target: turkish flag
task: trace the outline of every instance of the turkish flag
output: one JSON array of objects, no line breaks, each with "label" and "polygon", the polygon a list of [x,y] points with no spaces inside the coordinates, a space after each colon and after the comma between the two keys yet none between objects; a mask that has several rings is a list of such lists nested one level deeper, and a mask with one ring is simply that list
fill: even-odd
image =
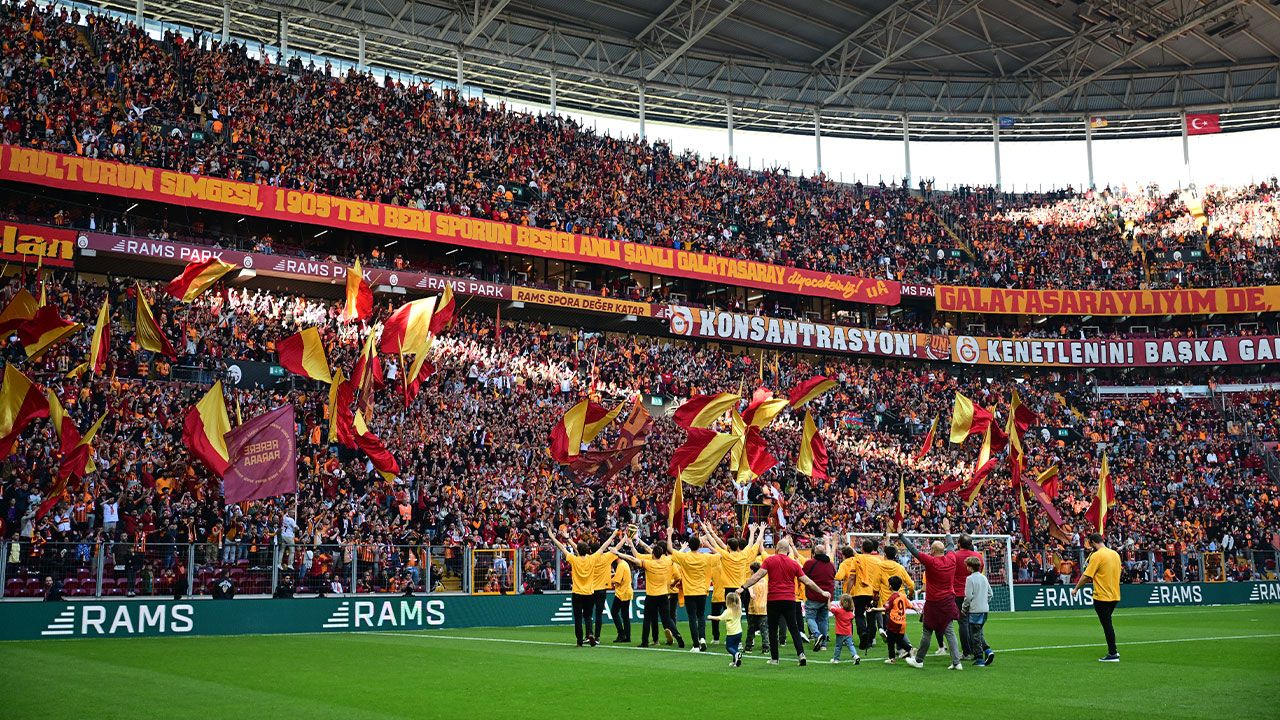
[{"label": "turkish flag", "polygon": [[1209,114],[1187,114],[1185,118],[1187,133],[1189,135],[1195,135],[1212,134],[1221,132],[1219,120],[1219,115],[1215,113]]}]

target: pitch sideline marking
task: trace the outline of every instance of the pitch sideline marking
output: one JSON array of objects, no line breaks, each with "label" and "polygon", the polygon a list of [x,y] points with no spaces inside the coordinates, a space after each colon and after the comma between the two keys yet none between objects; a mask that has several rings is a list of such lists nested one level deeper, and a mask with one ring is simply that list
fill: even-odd
[{"label": "pitch sideline marking", "polygon": [[[573,647],[572,643],[511,638],[493,638],[425,633],[370,631],[351,635],[376,635],[420,639],[436,639],[472,642],[487,642],[526,645],[565,647]],[[1128,646],[1252,639],[1280,638],[1280,633],[1264,633],[1262,634],[1163,639],[1140,641],[1118,642],[1117,646]],[[728,654],[722,651],[709,651],[705,653],[692,653],[689,649],[653,648],[642,648],[637,646],[605,643],[598,646],[610,649],[640,651],[651,651],[725,657]],[[1099,642],[1079,644],[1039,646],[1031,647],[996,649],[996,653],[1091,648],[1095,648],[1103,644]],[[766,660],[766,656],[743,654],[744,659]]]}]

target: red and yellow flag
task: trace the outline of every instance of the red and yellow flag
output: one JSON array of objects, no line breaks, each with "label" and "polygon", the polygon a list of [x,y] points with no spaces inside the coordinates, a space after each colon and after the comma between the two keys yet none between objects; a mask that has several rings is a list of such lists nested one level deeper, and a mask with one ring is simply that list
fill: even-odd
[{"label": "red and yellow flag", "polygon": [[436,305],[430,324],[430,331],[432,335],[439,335],[450,327],[456,312],[456,303],[454,299],[454,294],[450,286],[446,284],[444,289]]},{"label": "red and yellow flag", "polygon": [[327,383],[332,383],[332,375],[319,329],[310,327],[277,342],[278,362],[282,367],[298,375]]},{"label": "red and yellow flag", "polygon": [[836,387],[837,382],[823,376],[815,376],[800,383],[791,390],[789,396],[789,403],[792,408],[797,409],[826,392]]},{"label": "red and yellow flag", "polygon": [[957,392],[954,402],[950,433],[950,442],[954,444],[961,444],[970,436],[984,433],[993,420],[992,414],[986,409],[976,405],[968,398],[962,394]]},{"label": "red and yellow flag", "polygon": [[708,394],[693,395],[672,414],[672,419],[675,424],[686,429],[694,427],[706,427],[731,409],[737,406],[741,399],[739,395],[725,392],[712,395]]},{"label": "red and yellow flag", "polygon": [[356,444],[369,458],[375,470],[386,480],[392,480],[400,474],[400,468],[396,459],[381,440],[369,429],[361,411],[355,411],[353,418],[354,439]]},{"label": "red and yellow flag", "polygon": [[1110,471],[1107,455],[1104,453],[1100,470],[1098,486],[1093,497],[1090,507],[1086,511],[1085,518],[1101,533],[1105,533],[1106,520],[1110,509],[1115,503],[1115,493]]},{"label": "red and yellow flag", "polygon": [[901,528],[907,511],[907,507],[905,495],[905,483],[903,474],[899,472],[899,484],[895,509],[895,528]]},{"label": "red and yellow flag", "polygon": [[90,346],[89,355],[85,362],[76,367],[69,373],[68,377],[78,377],[86,373],[93,375],[102,375],[105,371],[110,352],[111,334],[109,299],[109,295],[104,301],[99,311]]},{"label": "red and yellow flag", "polygon": [[146,298],[140,283],[135,283],[136,293],[135,332],[137,342],[140,347],[149,351],[163,354],[172,358],[176,358],[177,354],[167,339],[155,318],[150,305]]},{"label": "red and yellow flag", "polygon": [[352,269],[348,271],[346,278],[345,293],[345,303],[340,316],[342,320],[351,321],[367,319],[372,314],[373,298],[371,288],[364,279],[360,263],[357,259]]},{"label": "red and yellow flag", "polygon": [[166,285],[162,290],[167,294],[184,302],[190,302],[194,300],[230,271],[237,267],[214,256],[204,260],[196,260],[187,264],[181,274]]},{"label": "red and yellow flag", "polygon": [[578,455],[583,444],[591,442],[621,411],[623,403],[610,411],[588,400],[582,400],[569,409],[553,428],[549,436],[549,455],[558,462],[568,464]]},{"label": "red and yellow flag", "polygon": [[930,428],[923,441],[920,449],[914,458],[915,462],[921,460],[930,450],[934,443],[938,421],[936,416],[932,422]]},{"label": "red and yellow flag", "polygon": [[23,287],[18,290],[0,314],[0,334],[6,335],[16,329],[25,322],[32,318],[39,306],[35,298]]},{"label": "red and yellow flag", "polygon": [[978,496],[986,478],[998,463],[998,457],[993,457],[993,427],[988,425],[984,433],[984,439],[974,471],[967,486],[961,491],[966,507],[971,506]]},{"label": "red and yellow flag", "polygon": [[429,297],[408,302],[393,312],[384,325],[379,343],[379,349],[383,354],[394,355],[412,352],[426,343],[430,334],[437,298]]},{"label": "red and yellow flag", "polygon": [[332,443],[338,440],[339,394],[340,389],[345,383],[342,370],[338,369],[333,374],[330,385],[328,397],[328,424],[327,442]]},{"label": "red and yellow flag", "polygon": [[668,509],[668,527],[673,528],[679,532],[684,532],[684,508],[682,486],[683,482],[679,477],[675,477],[671,499]]},{"label": "red and yellow flag", "polygon": [[783,398],[754,399],[742,414],[746,426],[764,428],[784,409],[789,405],[789,401]]},{"label": "red and yellow flag", "polygon": [[29,359],[33,360],[37,359],[54,346],[67,339],[73,334],[83,329],[83,325],[61,317],[54,305],[46,305],[37,309],[32,317],[18,327],[17,334]]},{"label": "red and yellow flag", "polygon": [[712,473],[735,444],[741,442],[739,436],[729,433],[719,433],[706,428],[690,428],[685,443],[673,453],[669,467],[672,474],[678,482],[682,481],[694,486],[704,486]]},{"label": "red and yellow flag", "polygon": [[1059,466],[1055,464],[1038,475],[1035,482],[1042,487],[1046,495],[1050,499],[1055,499],[1059,491]]},{"label": "red and yellow flag", "polygon": [[107,414],[105,411],[82,437],[72,418],[67,415],[56,394],[50,388],[46,393],[50,419],[60,440],[61,455],[58,476],[60,483],[59,493],[68,481],[78,480],[97,469],[92,457],[92,449],[91,445]]},{"label": "red and yellow flag", "polygon": [[828,457],[824,442],[819,433],[810,412],[806,410],[796,470],[816,480],[827,479]]},{"label": "red and yellow flag", "polygon": [[436,366],[429,359],[429,352],[434,335],[429,335],[426,344],[414,353],[412,362],[408,362],[406,354],[401,354],[401,367],[408,370],[402,373],[402,391],[406,407],[410,405],[419,393],[422,383],[436,373]]},{"label": "red and yellow flag", "polygon": [[229,456],[225,436],[231,429],[221,383],[217,381],[198,403],[187,410],[184,420],[182,437],[185,444],[193,455],[220,477],[225,473],[229,466]]},{"label": "red and yellow flag", "polygon": [[0,459],[9,458],[20,435],[33,420],[49,416],[49,407],[46,396],[22,373],[10,362],[5,368],[3,384],[0,388]]}]

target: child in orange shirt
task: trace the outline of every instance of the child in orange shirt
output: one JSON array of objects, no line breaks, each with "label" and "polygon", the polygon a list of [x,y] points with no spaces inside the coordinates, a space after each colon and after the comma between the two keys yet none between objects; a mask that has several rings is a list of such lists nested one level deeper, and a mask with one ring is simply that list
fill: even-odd
[{"label": "child in orange shirt", "polygon": [[912,649],[906,638],[906,613],[908,602],[906,595],[901,591],[902,581],[900,577],[894,576],[889,578],[889,586],[892,592],[884,607],[885,615],[885,627],[888,645],[888,657],[885,664],[895,664],[896,659],[908,656]]}]

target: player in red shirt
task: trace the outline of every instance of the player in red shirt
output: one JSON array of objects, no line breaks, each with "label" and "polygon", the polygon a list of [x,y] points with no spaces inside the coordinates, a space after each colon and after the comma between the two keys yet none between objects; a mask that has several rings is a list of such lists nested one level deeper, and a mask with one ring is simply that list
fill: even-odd
[{"label": "player in red shirt", "polygon": [[759,569],[743,585],[738,591],[741,595],[763,578],[768,577],[768,590],[766,606],[771,657],[768,663],[774,665],[779,664],[778,634],[780,625],[785,621],[800,665],[805,666],[807,661],[804,651],[800,625],[796,610],[795,597],[797,580],[805,584],[811,597],[830,599],[832,594],[821,588],[805,574],[800,564],[789,556],[792,546],[790,538],[783,538],[777,545],[775,554],[766,558]]},{"label": "player in red shirt", "polygon": [[[900,532],[899,539],[915,559],[921,563],[925,570],[925,601],[922,616],[924,631],[915,656],[906,658],[907,665],[922,669],[933,632],[940,632],[944,635],[951,661],[950,669],[961,670],[960,649],[952,623],[959,618],[959,610],[954,601],[953,584],[956,561],[953,553],[948,552],[943,542],[934,540],[927,554],[921,553],[905,534]],[[944,519],[944,532],[950,533],[949,519]]]}]

